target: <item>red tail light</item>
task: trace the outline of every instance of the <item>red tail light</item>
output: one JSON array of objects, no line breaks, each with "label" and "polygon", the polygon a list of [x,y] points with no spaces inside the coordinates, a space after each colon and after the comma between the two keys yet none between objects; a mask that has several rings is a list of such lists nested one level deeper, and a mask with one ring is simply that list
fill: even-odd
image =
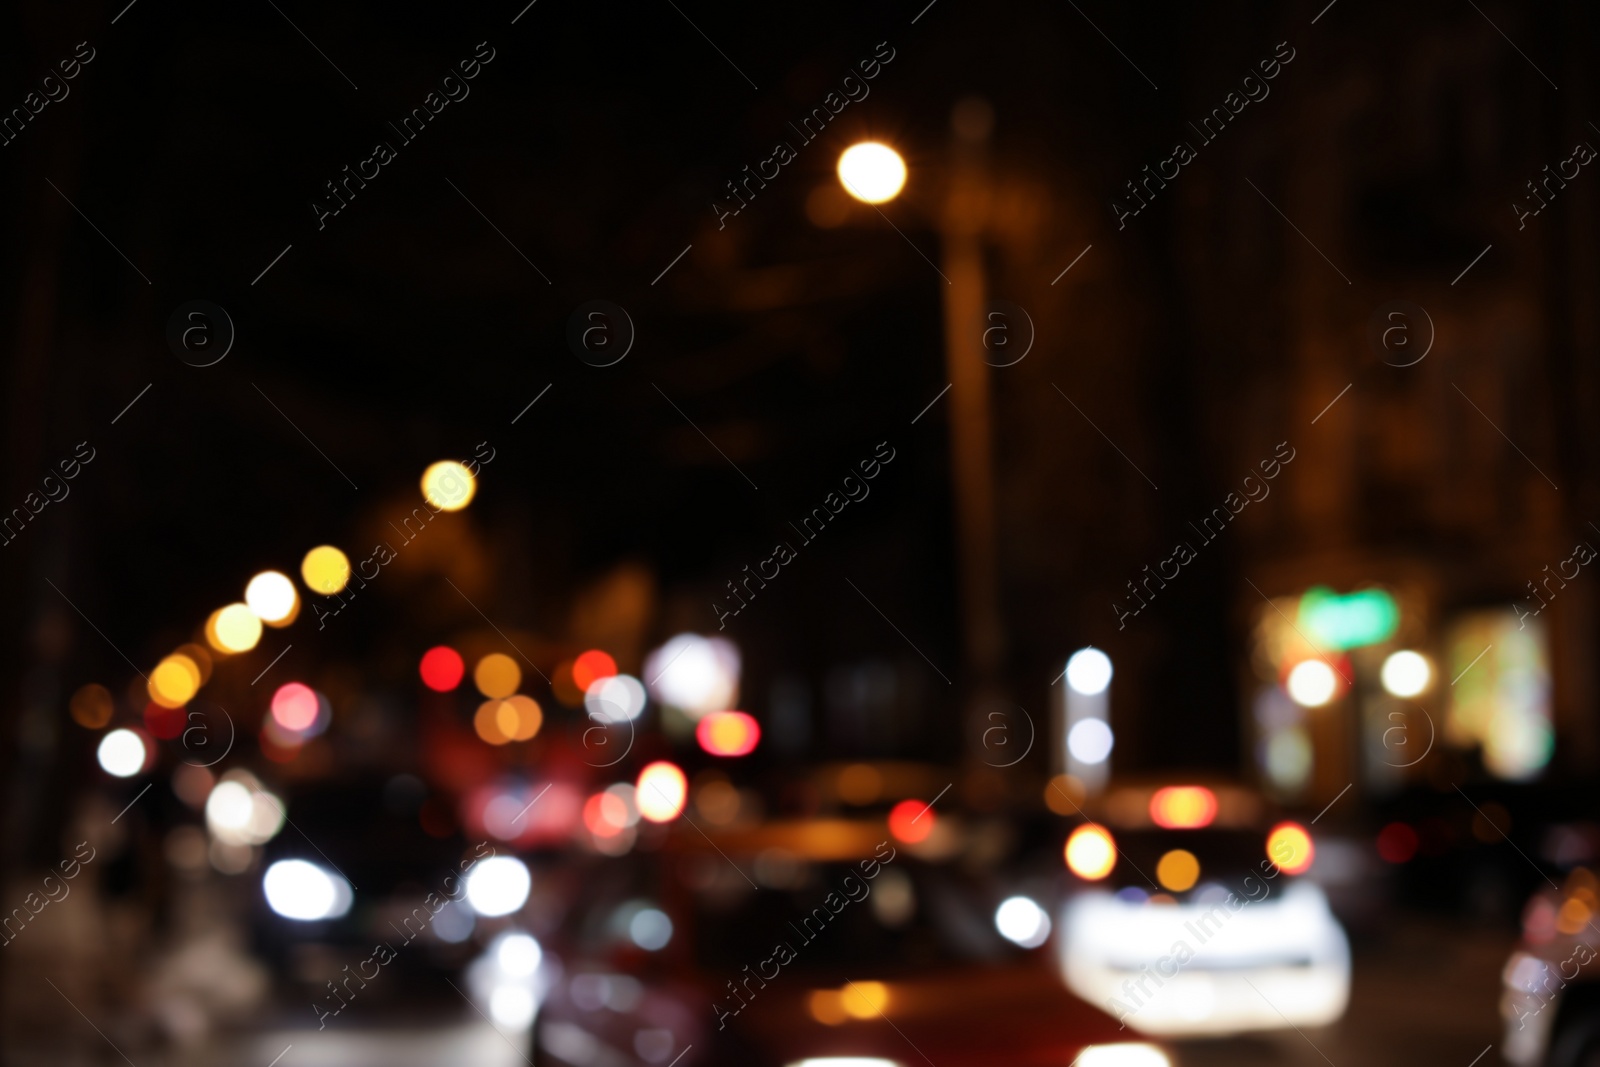
[{"label": "red tail light", "polygon": [[1196,786],[1173,786],[1160,789],[1152,796],[1149,806],[1150,817],[1158,826],[1169,829],[1196,829],[1210,825],[1217,815],[1217,801],[1213,792],[1207,788]]}]

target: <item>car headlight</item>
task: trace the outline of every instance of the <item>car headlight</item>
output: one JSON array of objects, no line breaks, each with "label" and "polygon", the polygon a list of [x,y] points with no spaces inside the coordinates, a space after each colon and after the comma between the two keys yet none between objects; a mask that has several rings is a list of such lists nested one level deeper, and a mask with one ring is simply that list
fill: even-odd
[{"label": "car headlight", "polygon": [[1094,1045],[1086,1047],[1076,1062],[1079,1067],[1171,1067],[1170,1060],[1158,1046],[1145,1043],[1116,1043],[1104,1045]]}]

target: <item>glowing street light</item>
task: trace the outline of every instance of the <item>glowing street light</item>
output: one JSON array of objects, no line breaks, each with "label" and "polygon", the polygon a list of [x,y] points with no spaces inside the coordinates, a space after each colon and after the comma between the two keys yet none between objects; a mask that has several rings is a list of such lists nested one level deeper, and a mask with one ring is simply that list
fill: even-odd
[{"label": "glowing street light", "polygon": [[147,748],[142,738],[133,730],[123,728],[114,730],[105,735],[97,748],[97,758],[100,765],[108,774],[121,778],[133,777],[141,772],[148,757]]},{"label": "glowing street light", "polygon": [[1066,669],[1066,680],[1072,690],[1086,696],[1098,695],[1106,689],[1113,677],[1113,668],[1109,657],[1096,648],[1088,647],[1077,651],[1070,657]]},{"label": "glowing street light", "polygon": [[903,159],[893,148],[877,142],[863,142],[850,147],[838,158],[837,173],[848,194],[870,205],[887,202],[899,194],[906,181],[907,169]]},{"label": "glowing street light", "polygon": [[421,489],[427,501],[440,510],[454,512],[465,508],[473,499],[476,489],[475,477],[466,465],[454,460],[441,460],[427,467],[421,479]]},{"label": "glowing street light", "polygon": [[211,616],[206,625],[207,642],[217,651],[229,653],[239,653],[251,650],[256,646],[262,636],[262,620],[244,603],[234,603],[220,609]]},{"label": "glowing street light", "polygon": [[1385,690],[1398,697],[1413,697],[1424,691],[1432,681],[1432,668],[1427,658],[1415,651],[1403,650],[1392,653],[1386,658],[1381,669],[1381,680]]},{"label": "glowing street light", "polygon": [[298,596],[291,580],[279,571],[264,571],[253,577],[246,587],[245,602],[249,609],[266,624],[276,627],[287,626],[293,621],[298,611]]},{"label": "glowing street light", "polygon": [[1322,660],[1308,659],[1299,663],[1290,671],[1286,680],[1286,687],[1290,696],[1296,703],[1306,707],[1320,707],[1333,700],[1338,688],[1338,680],[1332,668]]},{"label": "glowing street light", "polygon": [[1059,707],[1058,736],[1065,741],[1064,769],[1091,793],[1098,793],[1106,784],[1110,771],[1109,759],[1114,745],[1114,734],[1109,724],[1109,689],[1114,673],[1112,661],[1102,650],[1089,646],[1076,651],[1068,658],[1063,675],[1065,682]]},{"label": "glowing street light", "polygon": [[308,588],[320,594],[331,595],[340,592],[347,584],[351,569],[348,557],[339,549],[330,545],[320,545],[308,551],[301,564],[301,575]]}]

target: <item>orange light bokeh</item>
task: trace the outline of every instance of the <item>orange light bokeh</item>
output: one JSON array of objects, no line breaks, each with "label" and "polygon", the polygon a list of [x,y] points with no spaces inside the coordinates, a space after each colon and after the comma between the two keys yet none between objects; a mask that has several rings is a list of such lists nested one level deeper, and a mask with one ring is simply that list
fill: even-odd
[{"label": "orange light bokeh", "polygon": [[1215,819],[1218,805],[1214,793],[1209,789],[1198,786],[1172,786],[1157,790],[1151,798],[1149,806],[1150,817],[1158,826],[1169,829],[1193,829],[1207,827]]},{"label": "orange light bokeh", "polygon": [[1268,858],[1284,872],[1293,875],[1301,874],[1312,866],[1315,853],[1313,842],[1309,834],[1304,828],[1293,822],[1285,822],[1275,826],[1269,834],[1266,848]]},{"label": "orange light bokeh", "polygon": [[701,749],[712,755],[726,757],[737,757],[747,755],[757,747],[761,733],[759,725],[753,717],[742,711],[719,711],[707,715],[696,725],[696,737]]}]

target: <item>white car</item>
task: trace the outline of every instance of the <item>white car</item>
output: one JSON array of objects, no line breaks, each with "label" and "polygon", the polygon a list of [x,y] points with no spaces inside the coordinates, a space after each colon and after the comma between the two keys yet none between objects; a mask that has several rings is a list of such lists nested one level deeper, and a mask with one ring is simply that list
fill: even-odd
[{"label": "white car", "polygon": [[[1084,823],[1068,841],[1067,865],[1090,884],[1063,905],[1057,949],[1060,968],[1068,988],[1138,1032],[1166,1037],[1205,1036],[1326,1025],[1341,1018],[1350,996],[1350,946],[1319,885],[1297,877],[1311,869],[1315,849],[1308,832],[1293,823],[1283,823],[1264,836],[1259,830],[1214,825],[1217,805],[1197,801],[1163,812],[1156,801],[1170,790],[1157,790],[1150,801],[1156,814],[1191,814],[1113,831],[1098,823]],[[1179,788],[1209,794],[1202,786]]]}]

